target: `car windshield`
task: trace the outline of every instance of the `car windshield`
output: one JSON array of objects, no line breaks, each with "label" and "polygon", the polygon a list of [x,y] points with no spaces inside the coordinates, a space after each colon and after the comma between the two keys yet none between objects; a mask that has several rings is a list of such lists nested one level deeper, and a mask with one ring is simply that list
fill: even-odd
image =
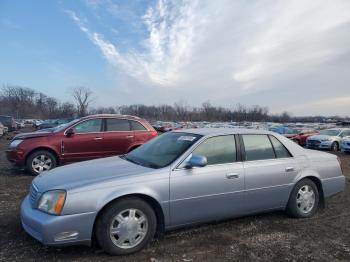
[{"label": "car windshield", "polygon": [[77,119],[70,121],[70,122],[59,125],[53,128],[51,128],[52,132],[55,132],[53,133],[59,132],[65,129],[65,128],[78,122],[81,119]]},{"label": "car windshield", "polygon": [[321,136],[322,135],[333,136],[337,136],[340,132],[340,130],[336,130],[332,129],[334,130],[322,130],[319,132]]},{"label": "car windshield", "polygon": [[199,139],[203,136],[200,135],[180,132],[172,132],[163,134],[154,139],[132,151],[126,155],[122,156],[122,158],[134,163],[144,166],[152,168],[161,168],[167,166],[177,159],[180,156]]}]

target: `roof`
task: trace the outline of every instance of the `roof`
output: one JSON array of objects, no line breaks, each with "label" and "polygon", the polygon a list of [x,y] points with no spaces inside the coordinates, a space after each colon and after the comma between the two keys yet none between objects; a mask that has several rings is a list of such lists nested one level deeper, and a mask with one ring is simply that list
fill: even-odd
[{"label": "roof", "polygon": [[196,134],[205,136],[216,135],[238,134],[272,134],[272,132],[265,130],[250,129],[236,128],[199,128],[195,129],[181,129],[174,131],[177,132],[182,132]]},{"label": "roof", "polygon": [[140,119],[138,120],[142,119],[136,116],[129,115],[113,114],[96,114],[92,115],[89,115],[81,118],[85,119],[99,117],[111,117],[120,118],[135,119]]}]

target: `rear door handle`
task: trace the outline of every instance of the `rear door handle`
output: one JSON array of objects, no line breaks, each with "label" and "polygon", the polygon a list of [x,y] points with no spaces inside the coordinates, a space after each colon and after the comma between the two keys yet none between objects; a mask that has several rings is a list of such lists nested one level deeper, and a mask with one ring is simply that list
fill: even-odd
[{"label": "rear door handle", "polygon": [[134,137],[133,135],[129,135],[125,137],[128,139],[130,139]]},{"label": "rear door handle", "polygon": [[226,178],[229,179],[235,179],[239,178],[239,174],[237,173],[228,173],[227,175],[226,173]]},{"label": "rear door handle", "polygon": [[95,137],[94,140],[102,140],[104,138],[100,137]]},{"label": "rear door handle", "polygon": [[287,172],[291,172],[295,170],[294,167],[288,167],[284,170]]}]

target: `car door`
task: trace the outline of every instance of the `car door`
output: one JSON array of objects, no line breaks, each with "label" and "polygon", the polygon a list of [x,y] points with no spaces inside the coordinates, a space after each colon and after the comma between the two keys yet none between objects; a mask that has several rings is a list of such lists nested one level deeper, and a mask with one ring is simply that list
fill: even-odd
[{"label": "car door", "polygon": [[244,175],[242,162],[237,161],[236,146],[234,135],[212,137],[208,138],[195,148],[191,154],[206,156],[208,162],[206,166],[202,167],[188,169],[184,168],[185,162],[171,172],[170,179],[170,213],[172,225],[178,225],[225,218],[240,214],[243,209],[244,203],[243,195],[244,183]]},{"label": "car door", "polygon": [[127,119],[113,118],[106,118],[105,123],[106,127],[103,139],[103,144],[104,152],[106,156],[119,155],[127,153],[134,141],[134,134],[130,127],[130,123]]},{"label": "car door", "polygon": [[244,160],[245,180],[245,191],[246,209],[248,213],[256,212],[283,207],[287,203],[294,178],[298,172],[297,162],[293,158],[289,151],[285,147],[276,137],[271,135],[251,134],[241,136],[244,148],[245,162]]},{"label": "car door", "polygon": [[70,136],[64,136],[62,141],[63,145],[61,147],[63,151],[62,158],[65,163],[92,159],[102,157],[103,155],[103,147],[102,142],[103,138],[102,125],[102,118],[97,118],[95,119],[91,119],[85,120],[76,124],[73,128],[75,133]]}]

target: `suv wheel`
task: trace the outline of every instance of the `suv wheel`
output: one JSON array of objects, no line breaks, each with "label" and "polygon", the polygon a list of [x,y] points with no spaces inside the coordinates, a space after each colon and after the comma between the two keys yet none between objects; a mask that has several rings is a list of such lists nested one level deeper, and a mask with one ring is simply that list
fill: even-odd
[{"label": "suv wheel", "polygon": [[335,152],[339,151],[339,146],[337,142],[333,142],[331,146],[331,150]]},{"label": "suv wheel", "polygon": [[143,200],[136,198],[125,198],[127,199],[122,199],[114,203],[103,212],[97,220],[95,232],[98,243],[104,251],[112,255],[124,255],[133,253],[138,251],[145,247],[152,239],[155,235],[157,222],[156,221],[156,216],[152,208]]},{"label": "suv wheel", "polygon": [[56,167],[57,163],[55,156],[50,152],[46,150],[38,150],[40,151],[36,151],[29,155],[29,156],[26,163],[26,167],[29,172],[34,175],[38,175],[43,172],[46,171],[50,170],[55,167]]},{"label": "suv wheel", "polygon": [[316,212],[318,208],[319,202],[319,193],[317,187],[313,181],[309,179],[303,179],[296,184],[291,193],[289,201],[286,210],[288,214],[294,217],[299,218],[305,218],[313,216]]}]

